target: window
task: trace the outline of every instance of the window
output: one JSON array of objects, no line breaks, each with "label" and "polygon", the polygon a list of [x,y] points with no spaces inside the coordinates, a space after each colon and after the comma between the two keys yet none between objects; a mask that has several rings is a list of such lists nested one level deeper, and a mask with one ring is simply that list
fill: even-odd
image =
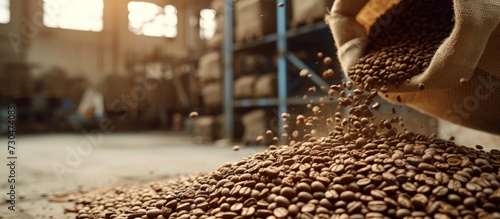
[{"label": "window", "polygon": [[134,33],[138,35],[175,38],[177,35],[177,10],[175,6],[171,5],[167,5],[163,8],[155,4],[147,2],[142,2],[132,1],[128,3],[128,9],[129,13],[128,17],[129,21],[129,30]]},{"label": "window", "polygon": [[216,14],[215,10],[211,9],[202,9],[200,12],[200,35],[201,39],[210,39],[214,36],[216,29],[216,25],[217,25],[215,20]]},{"label": "window", "polygon": [[43,9],[44,13],[43,18],[43,22],[46,27],[58,28],[98,32],[103,30],[103,0],[63,0],[65,1],[57,0],[44,0]]},{"label": "window", "polygon": [[0,23],[6,24],[10,22],[10,0],[0,0]]}]

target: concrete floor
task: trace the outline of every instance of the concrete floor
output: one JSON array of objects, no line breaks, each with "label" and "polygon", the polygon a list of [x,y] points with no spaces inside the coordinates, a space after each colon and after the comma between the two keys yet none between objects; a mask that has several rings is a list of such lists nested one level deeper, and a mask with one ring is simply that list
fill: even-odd
[{"label": "concrete floor", "polygon": [[84,190],[123,183],[139,183],[147,181],[162,180],[180,174],[192,173],[213,170],[227,162],[236,161],[243,157],[252,155],[265,149],[262,147],[244,147],[239,151],[234,151],[227,142],[224,147],[213,144],[193,144],[190,136],[180,133],[152,132],[142,133],[115,133],[102,135],[68,134],[24,135],[17,136],[16,161],[16,212],[9,211],[7,202],[9,189],[8,179],[7,140],[4,136],[0,138],[0,169],[0,197],[3,201],[0,205],[0,218],[24,219],[39,218],[74,218],[75,214],[63,214],[63,207],[70,207],[73,203],[59,203],[47,202],[52,195],[72,193],[80,189]]}]

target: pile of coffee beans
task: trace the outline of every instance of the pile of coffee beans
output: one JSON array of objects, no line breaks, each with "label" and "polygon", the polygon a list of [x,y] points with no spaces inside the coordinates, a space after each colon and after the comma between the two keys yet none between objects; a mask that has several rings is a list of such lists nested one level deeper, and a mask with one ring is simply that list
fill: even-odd
[{"label": "pile of coffee beans", "polygon": [[365,56],[358,60],[358,62],[347,71],[350,78],[358,85],[366,90],[390,84],[394,84],[397,86],[413,76],[422,73],[428,67],[435,52],[444,39],[449,36],[454,25],[453,14],[453,8],[451,0],[403,0],[378,19],[371,28],[368,35],[368,42],[365,52]]},{"label": "pile of coffee beans", "polygon": [[[500,150],[484,151],[482,147],[471,148],[448,141],[412,133],[404,129],[403,118],[397,116],[394,110],[392,119],[376,119],[373,110],[380,110],[380,103],[374,101],[378,91],[366,85],[365,90],[354,87],[352,82],[344,82],[340,85],[332,85],[328,91],[330,99],[337,99],[339,109],[345,108],[349,115],[337,112],[331,117],[321,117],[321,112],[328,112],[325,100],[308,104],[311,115],[292,116],[286,112],[280,118],[294,125],[300,130],[290,130],[291,135],[281,134],[288,139],[287,144],[271,145],[264,151],[234,163],[228,163],[212,172],[194,174],[165,181],[117,188],[101,193],[87,193],[77,200],[75,206],[65,211],[78,213],[77,218],[151,219],[242,218],[302,218],[306,219],[321,218],[347,219],[388,218],[500,218]],[[426,67],[427,46],[410,44],[406,45],[416,48],[416,53],[400,45],[381,57],[377,63],[370,57],[364,59],[368,71],[377,70],[377,74],[369,72],[361,78],[370,77],[375,84],[390,78],[375,77],[383,75],[382,71],[401,67],[406,58],[390,58],[396,50],[412,54],[406,64],[408,69],[418,68],[422,69]],[[434,26],[445,20],[424,19],[429,11],[414,11],[413,16],[422,16],[418,22],[393,18],[395,22],[416,26],[424,26],[439,32]],[[444,4],[448,2],[434,0],[408,1],[409,5],[415,5],[439,2]],[[403,38],[411,33],[402,33],[385,39],[392,42],[398,37]],[[259,138],[278,138],[271,130]],[[317,136],[321,127],[329,133],[324,136]],[[432,10],[443,12],[442,6],[436,5]],[[417,39],[429,37],[422,33]]]},{"label": "pile of coffee beans", "polygon": [[[302,140],[290,140],[288,144],[270,145],[268,149],[234,163],[228,163],[212,172],[195,174],[165,181],[113,189],[100,194],[88,194],[77,200],[75,206],[67,211],[79,213],[77,218],[153,219],[182,218],[186,219],[205,218],[304,218],[308,219],[319,218],[492,218],[500,218],[500,150],[486,152],[478,145],[477,149],[457,145],[452,142],[411,133],[393,123],[402,123],[402,118],[396,117],[389,120],[377,120],[371,112],[378,103],[373,103],[377,90],[366,93],[352,86],[352,82],[345,82],[340,85],[333,85],[328,93],[339,100],[339,107],[348,107],[349,116],[343,117],[340,112],[335,113],[334,118],[327,118],[331,129],[328,135],[320,137],[310,133],[304,134]],[[299,127],[312,130],[319,127],[319,117],[312,112],[312,116],[299,115],[295,118],[288,114],[281,115],[283,120],[297,123]],[[317,102],[311,109],[322,106]]]},{"label": "pile of coffee beans", "polygon": [[76,218],[142,218],[187,218],[374,218],[500,218],[500,177],[498,173],[500,166],[500,151],[487,152],[463,146],[458,146],[451,142],[408,133],[392,135],[383,132],[379,132],[371,139],[334,135],[318,138],[311,138],[305,142],[297,142],[292,145],[270,146],[268,150],[243,159],[235,163],[229,163],[210,173],[205,173],[159,182],[125,188],[116,188],[105,193],[85,197],[78,201],[74,209],[80,214]]}]

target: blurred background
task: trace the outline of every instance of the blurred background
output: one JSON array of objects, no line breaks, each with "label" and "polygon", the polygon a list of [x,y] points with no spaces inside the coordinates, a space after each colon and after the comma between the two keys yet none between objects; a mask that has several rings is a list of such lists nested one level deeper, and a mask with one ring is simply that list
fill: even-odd
[{"label": "blurred background", "polygon": [[[283,124],[277,117],[284,112],[299,114],[307,111],[307,104],[327,95],[324,88],[341,82],[342,74],[335,57],[335,50],[331,34],[323,19],[333,0],[302,1],[292,0],[278,2],[274,0],[244,0],[238,1],[212,0],[159,0],[153,1],[99,0],[56,0],[18,1],[0,0],[0,111],[5,119],[8,104],[17,105],[17,133],[63,133],[95,129],[114,132],[148,130],[160,130],[180,132],[191,135],[194,142],[210,142],[220,139],[242,140],[249,143],[268,129],[278,132]],[[414,127],[408,120],[409,128],[429,134],[437,132],[437,121],[423,122],[417,114]],[[313,77],[304,79],[297,74],[307,68]],[[188,115],[195,110],[200,118],[191,121]],[[2,132],[7,132],[6,119],[0,125]],[[332,63],[323,64],[324,57],[332,57]],[[322,77],[325,71],[334,72],[332,77]],[[307,92],[314,85],[316,92]],[[332,113],[336,105],[332,103]],[[309,94],[308,100],[302,97]]]}]

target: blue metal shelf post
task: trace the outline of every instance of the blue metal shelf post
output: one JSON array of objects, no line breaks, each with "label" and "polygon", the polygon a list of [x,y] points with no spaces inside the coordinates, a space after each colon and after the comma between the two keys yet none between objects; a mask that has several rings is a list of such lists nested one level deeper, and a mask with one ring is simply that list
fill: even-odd
[{"label": "blue metal shelf post", "polygon": [[284,128],[285,122],[281,117],[282,113],[287,112],[287,105],[286,101],[287,97],[287,43],[286,27],[287,29],[286,14],[286,0],[277,0],[277,41],[278,63],[278,72],[277,83],[278,89],[278,111],[279,115],[277,116],[279,120],[279,133],[280,135],[286,132]]},{"label": "blue metal shelf post", "polygon": [[224,34],[223,47],[224,81],[224,101],[225,129],[227,138],[233,139],[234,113],[233,104],[233,68],[232,64],[233,60],[233,0],[225,0],[224,9]]}]

